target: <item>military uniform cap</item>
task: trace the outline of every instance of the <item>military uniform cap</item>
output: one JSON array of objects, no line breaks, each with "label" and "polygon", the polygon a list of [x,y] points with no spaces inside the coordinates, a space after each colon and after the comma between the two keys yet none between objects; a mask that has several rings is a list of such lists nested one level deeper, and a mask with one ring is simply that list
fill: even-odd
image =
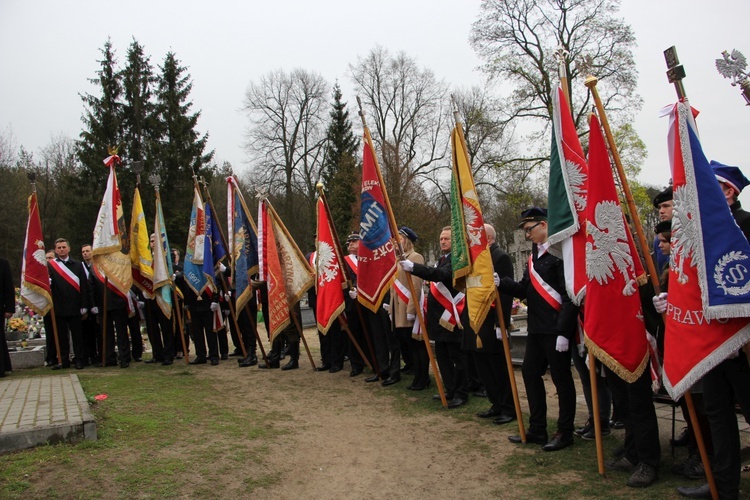
[{"label": "military uniform cap", "polygon": [[521,213],[521,220],[517,227],[521,229],[526,222],[543,221],[547,221],[547,209],[538,207],[533,207],[526,210]]},{"label": "military uniform cap", "polygon": [[734,166],[725,165],[713,160],[709,163],[715,176],[719,182],[725,183],[736,190],[738,194],[747,186],[750,185],[750,181],[746,178],[739,168]]},{"label": "military uniform cap", "polygon": [[670,186],[661,192],[656,195],[653,201],[654,208],[658,208],[660,204],[673,199],[673,188]]},{"label": "military uniform cap", "polygon": [[399,233],[406,237],[407,238],[413,243],[417,241],[418,237],[416,233],[411,229],[405,226],[401,226],[399,229]]}]

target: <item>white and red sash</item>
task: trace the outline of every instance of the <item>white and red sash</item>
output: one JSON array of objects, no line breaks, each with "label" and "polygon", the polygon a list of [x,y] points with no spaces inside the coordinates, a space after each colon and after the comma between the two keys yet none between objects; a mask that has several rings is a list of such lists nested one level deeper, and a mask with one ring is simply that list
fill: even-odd
[{"label": "white and red sash", "polygon": [[439,321],[440,325],[452,332],[456,325],[459,325],[459,328],[463,328],[460,321],[460,315],[463,310],[465,303],[465,294],[461,292],[457,292],[456,296],[452,296],[450,292],[442,282],[430,282],[430,291],[433,296],[445,310],[441,316]]},{"label": "white and red sash", "polygon": [[349,265],[353,272],[356,277],[358,270],[358,257],[355,255],[350,254],[346,256],[345,255],[344,259]]},{"label": "white and red sash", "polygon": [[393,287],[396,294],[404,303],[408,305],[411,299],[411,293],[409,289],[402,283],[396,277]]},{"label": "white and red sash", "polygon": [[534,268],[533,263],[532,256],[529,256],[528,265],[530,280],[534,288],[547,303],[557,311],[561,311],[562,299],[560,294],[550,285],[544,281]]},{"label": "white and red sash", "polygon": [[49,263],[55,271],[73,287],[76,291],[80,293],[80,279],[76,274],[60,261],[54,259],[49,261]]}]

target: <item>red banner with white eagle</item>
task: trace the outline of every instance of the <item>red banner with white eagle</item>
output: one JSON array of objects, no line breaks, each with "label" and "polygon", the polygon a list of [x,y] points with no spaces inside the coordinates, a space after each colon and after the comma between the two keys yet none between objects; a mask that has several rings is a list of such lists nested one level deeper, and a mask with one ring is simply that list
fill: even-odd
[{"label": "red banner with white eagle", "polygon": [[44,316],[50,309],[52,304],[49,273],[46,261],[46,255],[36,194],[34,191],[30,196],[28,202],[29,216],[27,226],[22,265],[21,290],[21,297],[24,303],[38,314]]},{"label": "red banner with white eagle", "polygon": [[589,180],[586,218],[587,222],[586,268],[588,278],[584,319],[585,343],[591,353],[624,380],[631,383],[638,379],[646,367],[649,359],[646,331],[641,308],[638,287],[646,279],[619,203],[608,154],[598,119],[593,113],[590,118],[590,140],[588,164]]},{"label": "red banner with white eagle", "polygon": [[345,305],[343,291],[345,280],[341,265],[340,257],[337,250],[338,246],[335,240],[335,234],[332,229],[324,201],[321,196],[317,202],[317,236],[315,257],[312,265],[316,271],[316,291],[317,295],[316,310],[317,327],[321,333],[325,334],[339,315],[343,312]]}]

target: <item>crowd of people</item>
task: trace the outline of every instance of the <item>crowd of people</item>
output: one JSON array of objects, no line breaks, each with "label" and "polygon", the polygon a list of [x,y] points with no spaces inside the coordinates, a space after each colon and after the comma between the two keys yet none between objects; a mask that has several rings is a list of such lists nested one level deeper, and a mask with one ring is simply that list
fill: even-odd
[{"label": "crowd of people", "polygon": [[[369,365],[373,371],[363,381],[388,386],[400,383],[403,376],[412,376],[407,389],[420,392],[431,387],[430,359],[417,318],[420,301],[411,291],[427,291],[423,311],[449,410],[466,404],[470,396],[486,398],[488,407],[476,416],[504,426],[517,419],[503,344],[502,324],[509,325],[513,297],[525,300],[528,307],[527,342],[521,371],[529,407],[528,433],[509,437],[510,442],[540,445],[543,451],[554,452],[575,444],[575,435],[594,440],[593,416],[598,413],[602,435],[610,434],[610,423],[625,426],[625,439],[606,466],[611,470],[629,472],[628,487],[647,487],[658,478],[661,450],[649,370],[630,384],[604,365],[597,377],[599,408],[593,408],[585,347],[576,336],[581,311],[566,295],[563,261],[550,253],[546,210],[535,206],[523,212],[518,227],[531,244],[531,256],[520,281],[515,281],[512,259],[496,242],[495,228],[485,223],[502,317],[491,311],[477,332],[471,327],[461,292],[453,287],[450,225],[442,229],[439,239],[441,255],[432,266],[414,249],[419,236],[409,227],[401,227],[397,236],[403,252],[394,284],[377,312],[359,306],[357,286],[359,234],[350,234],[346,241],[348,253],[344,258],[349,287],[345,294],[345,311],[325,334],[319,333],[321,361],[316,371],[341,372],[349,361],[349,377],[361,376]],[[259,308],[255,298],[242,310],[237,312],[230,271],[222,266],[217,277],[217,292],[208,289],[198,296],[183,279],[179,251],[172,251],[175,286],[171,298],[179,317],[156,298],[134,287],[126,296],[115,290],[93,264],[91,245],[81,247],[81,262],[71,257],[70,243],[61,237],[47,256],[55,315],[44,318],[47,335],[46,364],[56,370],[94,366],[129,367],[131,362],[170,364],[194,351],[189,363],[216,365],[234,355],[240,367],[289,370],[299,368],[301,311],[299,302],[291,309],[294,319],[275,339],[259,364],[257,319]],[[746,419],[750,422],[750,370],[743,349],[709,372],[691,391],[721,499],[738,497],[740,470],[740,442],[735,406],[738,402]],[[662,277],[662,293],[655,296],[642,286],[645,324],[663,350],[663,323],[659,314],[666,310],[673,199],[671,186],[652,201],[659,214],[653,257]],[[750,183],[738,168],[711,162],[733,216],[746,237],[750,238],[750,214],[742,209],[737,195]],[[690,479],[705,478],[694,430],[681,399],[688,427],[673,444],[687,444],[689,453],[687,460],[674,466],[674,472]],[[547,395],[543,377],[549,369],[559,407],[556,427],[550,436],[547,427]],[[571,365],[578,370],[590,418],[582,426],[575,428],[576,392]],[[3,309],[8,319],[15,307],[8,262],[0,258]],[[679,494],[694,498],[711,498],[707,483],[696,487],[680,487]],[[269,309],[264,283],[253,281],[263,314]],[[144,360],[140,324],[145,324],[153,356]],[[0,376],[11,369],[3,337]],[[315,287],[308,292],[308,303],[315,312]],[[314,251],[306,256],[314,268],[316,261]],[[228,334],[235,348],[230,354]],[[440,393],[432,398],[442,402]]]}]

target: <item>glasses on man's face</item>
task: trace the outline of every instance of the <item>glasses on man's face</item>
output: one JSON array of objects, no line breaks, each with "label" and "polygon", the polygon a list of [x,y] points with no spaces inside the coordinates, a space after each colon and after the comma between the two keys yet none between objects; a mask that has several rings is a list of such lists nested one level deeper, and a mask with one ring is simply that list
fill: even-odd
[{"label": "glasses on man's face", "polygon": [[524,228],[524,232],[528,235],[531,234],[532,230],[541,224],[541,222],[537,222],[537,223],[531,226]]}]

